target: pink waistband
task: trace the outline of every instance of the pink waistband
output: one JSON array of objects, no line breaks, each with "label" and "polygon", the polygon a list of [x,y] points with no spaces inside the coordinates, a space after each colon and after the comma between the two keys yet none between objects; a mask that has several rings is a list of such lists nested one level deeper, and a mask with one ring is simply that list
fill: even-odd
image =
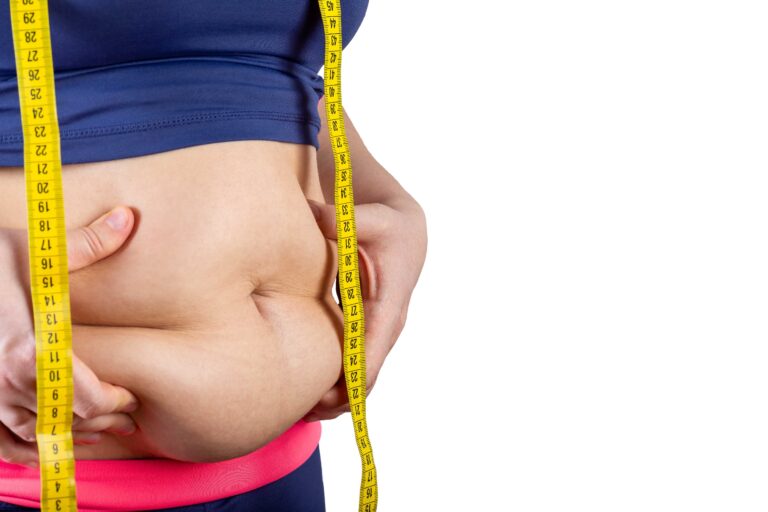
[{"label": "pink waistband", "polygon": [[[244,493],[277,480],[296,469],[309,458],[318,445],[321,431],[320,421],[308,423],[301,420],[284,433],[267,445],[243,457],[215,463],[192,463],[161,459],[97,460],[75,460],[78,508],[80,512],[124,512],[167,508],[208,502]],[[28,507],[40,508],[40,485],[39,470],[0,461],[0,501]]]}]

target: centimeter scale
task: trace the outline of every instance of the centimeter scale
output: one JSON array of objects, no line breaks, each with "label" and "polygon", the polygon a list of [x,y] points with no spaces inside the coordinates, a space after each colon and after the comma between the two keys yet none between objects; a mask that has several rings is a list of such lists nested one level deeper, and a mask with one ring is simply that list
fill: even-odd
[{"label": "centimeter scale", "polygon": [[[56,106],[53,65],[47,0],[11,0],[11,17],[23,133],[28,229],[30,280],[36,343],[37,404],[36,436],[38,445],[41,483],[41,512],[77,511],[74,453],[72,432],[73,406],[72,337],[65,221],[61,172],[60,138]],[[361,482],[359,508],[360,512],[376,512],[378,500],[377,475],[367,429],[364,318],[359,273],[351,162],[344,124],[341,94],[342,18],[340,0],[318,0],[325,34],[324,87],[328,127],[335,164],[335,202],[337,226],[339,282],[344,320],[344,336],[343,365],[354,429],[363,469]]]}]

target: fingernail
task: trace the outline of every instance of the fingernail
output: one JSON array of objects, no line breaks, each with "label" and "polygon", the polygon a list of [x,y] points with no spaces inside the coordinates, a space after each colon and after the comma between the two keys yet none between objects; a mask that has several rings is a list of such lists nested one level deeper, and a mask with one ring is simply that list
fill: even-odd
[{"label": "fingernail", "polygon": [[122,435],[129,435],[135,433],[136,429],[135,425],[132,425],[128,427],[124,427],[118,430],[117,432]]},{"label": "fingernail", "polygon": [[137,400],[136,399],[132,399],[122,410],[122,412],[133,412],[137,410],[139,405]]},{"label": "fingernail", "polygon": [[128,218],[127,214],[123,208],[119,208],[114,210],[110,213],[106,219],[107,224],[114,230],[122,230],[126,226],[128,222]]},{"label": "fingernail", "polygon": [[88,443],[95,443],[99,442],[102,438],[102,435],[99,433],[90,433],[86,434],[81,437],[81,441]]}]

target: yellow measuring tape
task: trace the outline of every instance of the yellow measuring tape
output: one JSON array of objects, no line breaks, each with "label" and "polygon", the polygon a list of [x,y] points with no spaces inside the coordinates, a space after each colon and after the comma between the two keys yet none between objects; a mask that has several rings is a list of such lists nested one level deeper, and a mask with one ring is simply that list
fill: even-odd
[{"label": "yellow measuring tape", "polygon": [[378,500],[377,474],[367,428],[366,409],[365,329],[359,272],[351,162],[344,124],[341,89],[342,21],[340,0],[318,0],[322,15],[325,37],[324,88],[327,122],[335,165],[335,203],[337,231],[339,280],[344,320],[344,335],[343,362],[346,385],[355,434],[362,464],[359,510],[363,512],[376,512]]},{"label": "yellow measuring tape", "polygon": [[61,172],[60,141],[56,105],[47,0],[11,0],[11,16],[23,132],[31,290],[36,341],[37,389],[37,418],[36,429],[41,477],[41,510],[47,512],[76,511],[73,439],[71,429],[73,415],[72,344],[65,220]]},{"label": "yellow measuring tape", "polygon": [[[61,173],[60,137],[56,106],[53,65],[47,0],[11,0],[11,20],[15,53],[24,147],[24,162],[28,216],[29,261],[37,359],[37,417],[36,432],[40,464],[42,512],[77,511],[74,453],[72,433],[73,406],[72,337],[63,192]],[[359,274],[351,162],[344,126],[341,96],[342,18],[339,0],[319,0],[325,35],[325,100],[329,134],[335,161],[335,199],[337,226],[339,277],[344,320],[344,372],[354,429],[363,467],[359,507],[360,512],[376,512],[378,500],[377,476],[366,421],[366,387],[363,307]]]}]

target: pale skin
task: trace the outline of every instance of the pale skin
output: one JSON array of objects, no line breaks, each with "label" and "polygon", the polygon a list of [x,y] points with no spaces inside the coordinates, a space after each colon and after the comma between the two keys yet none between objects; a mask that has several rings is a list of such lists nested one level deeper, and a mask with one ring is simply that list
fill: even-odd
[{"label": "pale skin", "polygon": [[[26,262],[27,248],[27,232],[20,230],[0,229],[0,267],[11,279],[5,281],[0,289],[1,296],[2,339],[3,355],[0,359],[3,372],[1,416],[4,424],[0,423],[0,459],[9,462],[36,466],[37,456],[34,428],[35,414],[34,376],[24,371],[13,372],[8,370],[34,367],[34,343],[32,325],[26,294],[29,286],[27,270],[20,271],[20,266]],[[135,430],[135,424],[128,414],[137,408],[137,398],[127,390],[101,381],[75,354],[73,360],[74,374],[79,392],[75,397],[74,440],[79,444],[98,442],[102,430],[128,435]],[[123,219],[116,229],[106,222],[109,211],[88,226],[67,232],[69,271],[75,272],[109,255],[121,246],[133,228],[133,216],[130,209],[124,207],[114,209]]]},{"label": "pale skin", "polygon": [[[425,261],[427,246],[426,217],[420,205],[370,153],[345,110],[344,117],[352,164],[359,257],[361,262],[361,279],[366,325],[367,390],[371,391],[387,356],[394,346],[405,325],[410,300]],[[334,167],[332,150],[325,144],[318,153],[318,168],[326,204],[316,204],[318,224],[326,237],[335,240],[336,234],[334,199]],[[344,381],[342,377],[333,388],[329,390],[307,416],[307,420],[332,419],[349,410]],[[328,135],[324,102],[322,98],[317,111],[322,118],[320,140],[328,140]]]},{"label": "pale skin", "polygon": [[[353,165],[358,239],[362,269],[361,277],[366,310],[368,385],[369,390],[373,387],[382,365],[404,326],[410,298],[424,262],[427,242],[425,216],[420,206],[374,158],[366,149],[351,120],[346,116],[346,127]],[[76,403],[89,419],[76,420],[74,430],[81,434],[88,432],[98,434],[90,439],[83,437],[79,441],[99,444],[103,433],[126,430],[125,439],[131,439],[132,420],[139,418],[132,410],[134,397],[129,391],[97,380],[80,378],[76,390]],[[0,459],[30,465],[38,458],[34,443],[24,441],[34,429],[34,410],[27,392],[25,402],[19,406],[30,413],[5,424],[6,429],[0,428]],[[310,206],[317,206],[317,225],[332,247],[335,242],[335,218],[332,205],[333,199],[333,161],[328,143],[323,143],[317,154],[317,167],[322,193],[306,199]],[[348,410],[346,394],[340,372],[336,369],[335,383],[323,379],[331,389],[317,391],[317,404],[307,406],[306,420],[331,419]],[[104,235],[101,246],[104,251],[89,261],[80,262],[84,266],[110,256],[129,235],[135,220],[131,216],[132,210],[126,209],[130,217],[126,230]],[[34,373],[34,366],[14,365],[10,371],[18,375]],[[321,99],[317,110],[325,127],[325,106]],[[76,365],[76,376],[88,374],[87,365]],[[154,439],[146,439],[147,444],[157,443],[165,437],[160,435]],[[327,141],[328,135],[324,129],[319,135],[321,141]],[[8,366],[3,365],[5,373],[9,375]],[[9,396],[4,389],[0,396]],[[16,397],[24,394],[17,390]]]}]

